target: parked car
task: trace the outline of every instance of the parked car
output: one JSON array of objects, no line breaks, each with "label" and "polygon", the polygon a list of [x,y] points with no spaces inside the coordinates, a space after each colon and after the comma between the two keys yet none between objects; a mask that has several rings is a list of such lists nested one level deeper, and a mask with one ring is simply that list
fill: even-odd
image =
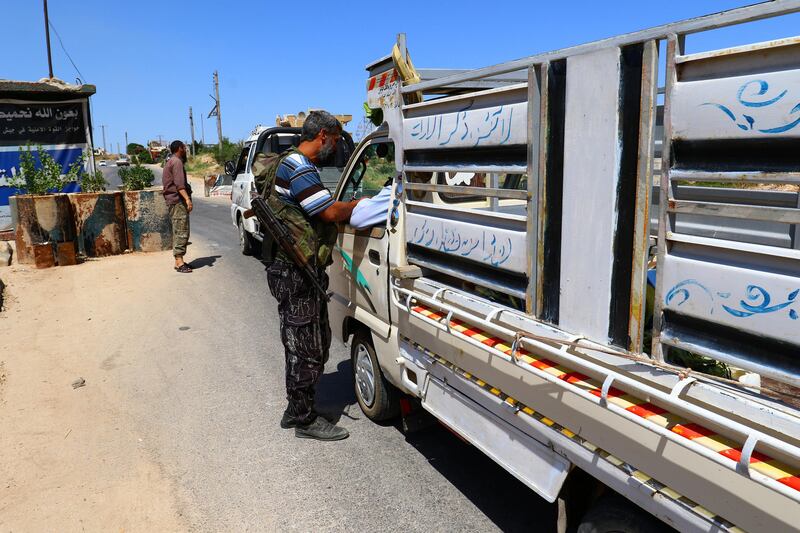
[{"label": "parked car", "polygon": [[[299,143],[301,129],[284,127],[266,128],[260,127],[255,129],[245,142],[242,150],[236,162],[230,161],[225,162],[225,173],[232,178],[231,205],[232,224],[239,229],[240,248],[243,254],[248,255],[252,253],[256,245],[264,239],[255,217],[247,218],[243,217],[243,212],[250,208],[250,202],[256,193],[251,166],[255,155],[260,152],[280,153]],[[323,166],[319,170],[323,183],[333,193],[339,181],[340,175],[355,147],[349,133],[343,131],[342,140],[337,146],[337,151],[329,165]]]},{"label": "parked car", "polygon": [[107,161],[105,160],[100,160],[98,164],[98,166],[107,166]]},{"label": "parked car", "polygon": [[130,166],[130,161],[128,157],[127,156],[123,156],[119,158],[118,158],[116,162],[116,166],[119,167],[126,166]]}]

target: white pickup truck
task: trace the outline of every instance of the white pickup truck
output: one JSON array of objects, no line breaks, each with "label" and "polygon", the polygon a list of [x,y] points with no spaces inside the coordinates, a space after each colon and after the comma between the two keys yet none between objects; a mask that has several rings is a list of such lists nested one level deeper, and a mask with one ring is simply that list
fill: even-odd
[{"label": "white pickup truck", "polygon": [[[241,252],[248,256],[263,239],[256,217],[247,218],[243,217],[243,212],[250,208],[250,201],[255,191],[254,178],[251,167],[255,154],[262,152],[280,153],[299,143],[301,128],[280,127],[268,128],[259,125],[250,133],[237,160],[225,162],[225,173],[231,177],[232,186],[231,197],[231,218],[233,225],[238,228]],[[347,132],[343,132],[342,141],[337,147],[337,151],[332,160],[319,169],[323,184],[332,189],[338,184],[343,168],[353,151],[353,140]]]},{"label": "white pickup truck", "polygon": [[[471,71],[415,70],[401,42],[390,55],[368,66],[368,106],[382,112],[385,124],[360,143],[336,187],[336,199],[345,200],[379,187],[388,176],[397,176],[385,223],[365,231],[342,225],[330,273],[332,330],[350,345],[356,396],[363,411],[376,421],[397,415],[401,393],[416,398],[421,406],[562,511],[561,530],[642,532],[658,530],[665,523],[681,531],[800,531],[800,297],[800,211],[796,192],[785,204],[758,203],[749,195],[728,203],[703,185],[800,184],[800,37],[688,54],[684,44],[694,33],[800,12],[800,1],[788,0],[759,4]],[[739,232],[736,222],[767,223],[765,231]],[[650,218],[654,182],[659,190],[655,221]],[[524,505],[526,494],[508,494],[509,505]],[[761,377],[758,383],[736,381],[742,372]]]}]

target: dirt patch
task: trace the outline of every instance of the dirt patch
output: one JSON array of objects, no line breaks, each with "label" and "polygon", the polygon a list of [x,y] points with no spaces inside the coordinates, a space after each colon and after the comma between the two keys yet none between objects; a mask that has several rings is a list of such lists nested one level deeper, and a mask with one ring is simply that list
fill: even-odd
[{"label": "dirt patch", "polygon": [[[9,267],[2,275],[14,292],[13,307],[0,314],[0,328],[7,334],[0,336],[0,451],[0,531],[187,531],[174,481],[165,474],[147,427],[139,427],[129,411],[131,401],[115,375],[119,362],[108,349],[131,316],[127,308],[135,297],[137,284],[150,282],[149,272],[154,264],[169,264],[169,253],[119,255],[77,266],[39,270],[23,265]],[[136,338],[125,338],[124,344],[135,346]],[[145,314],[138,307],[134,317]]]},{"label": "dirt patch", "polygon": [[4,394],[4,389],[7,378],[3,361],[0,361],[0,405],[4,404],[3,398]]}]

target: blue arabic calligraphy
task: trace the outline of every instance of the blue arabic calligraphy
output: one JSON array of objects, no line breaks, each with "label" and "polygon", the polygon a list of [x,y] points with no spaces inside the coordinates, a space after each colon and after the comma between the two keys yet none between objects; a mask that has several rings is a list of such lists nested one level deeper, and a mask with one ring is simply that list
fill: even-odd
[{"label": "blue arabic calligraphy", "polygon": [[469,257],[475,252],[482,261],[497,267],[501,266],[511,257],[513,246],[511,238],[499,236],[492,232],[483,230],[480,237],[462,238],[462,233],[456,228],[446,227],[442,223],[438,229],[428,224],[427,219],[422,225],[414,229],[410,242],[447,253],[460,255],[464,257]]},{"label": "blue arabic calligraphy", "polygon": [[[410,129],[410,136],[421,141],[429,141],[435,137],[438,146],[448,146],[455,136],[459,141],[474,140],[473,146],[477,146],[484,142],[494,142],[501,145],[510,140],[514,108],[502,106],[487,109],[482,119],[472,120],[472,129],[467,120],[467,109],[462,109],[455,113],[455,124],[450,131],[443,131],[443,123],[444,115],[424,117],[414,122]],[[482,112],[475,110],[472,115]]]},{"label": "blue arabic calligraphy", "polygon": [[[762,99],[769,91],[768,81],[756,79],[747,82],[740,86],[737,92],[737,101],[742,106],[756,110],[771,106],[780,101],[787,95],[788,89],[784,90],[772,98]],[[710,106],[718,109],[732,121],[740,129],[746,131],[758,131],[762,133],[771,134],[783,133],[796,127],[800,122],[800,116],[794,120],[785,124],[766,128],[756,128],[756,119],[751,115],[742,112],[740,120],[730,107],[716,102],[705,102],[699,106]],[[800,112],[800,102],[789,111],[790,115]]]},{"label": "blue arabic calligraphy", "polygon": [[[795,290],[788,294],[785,301],[780,303],[773,303],[772,297],[766,289],[757,285],[747,285],[745,292],[745,297],[735,305],[730,305],[720,302],[721,308],[730,315],[739,318],[745,318],[755,315],[772,313],[788,308],[788,317],[796,321],[799,317],[797,310],[792,307],[797,303],[797,298],[800,293],[800,289]],[[716,303],[714,294],[704,285],[693,279],[687,279],[678,283],[667,292],[664,300],[667,305],[677,299],[675,306],[681,306],[692,297],[693,289],[698,289],[701,296],[708,300],[709,314],[713,314]],[[716,297],[727,301],[731,297],[731,292],[717,292]]]}]

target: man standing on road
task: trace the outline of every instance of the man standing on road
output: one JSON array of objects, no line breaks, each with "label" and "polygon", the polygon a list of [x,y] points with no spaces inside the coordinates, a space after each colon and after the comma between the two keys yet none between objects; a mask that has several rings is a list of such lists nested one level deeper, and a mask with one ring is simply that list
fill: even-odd
[{"label": "man standing on road", "polygon": [[186,148],[183,142],[176,140],[169,145],[172,155],[165,165],[162,176],[163,194],[168,205],[172,228],[173,250],[175,261],[174,269],[180,273],[191,273],[192,269],[184,260],[190,232],[189,214],[193,208],[191,197],[191,186],[188,182],[184,166],[186,159]]},{"label": "man standing on road", "polygon": [[[321,377],[328,357],[331,340],[331,332],[328,320],[327,302],[321,297],[299,267],[280,251],[267,271],[270,290],[278,302],[282,343],[285,349],[286,367],[286,385],[288,406],[280,422],[282,428],[295,428],[296,437],[323,440],[341,440],[349,435],[346,429],[337,426],[315,413],[314,406],[315,388]],[[337,235],[336,223],[348,221],[357,201],[337,202],[323,185],[316,166],[333,154],[342,132],[342,126],[335,117],[324,111],[312,111],[303,124],[299,147],[282,157],[275,171],[274,194],[292,209],[281,209],[281,217],[292,216],[291,224],[311,230],[301,232],[308,237],[298,244],[311,250],[311,263],[316,265],[317,276],[322,286],[328,288],[328,277],[324,269],[331,263],[331,254]],[[286,211],[293,211],[295,215],[286,215]]]}]

